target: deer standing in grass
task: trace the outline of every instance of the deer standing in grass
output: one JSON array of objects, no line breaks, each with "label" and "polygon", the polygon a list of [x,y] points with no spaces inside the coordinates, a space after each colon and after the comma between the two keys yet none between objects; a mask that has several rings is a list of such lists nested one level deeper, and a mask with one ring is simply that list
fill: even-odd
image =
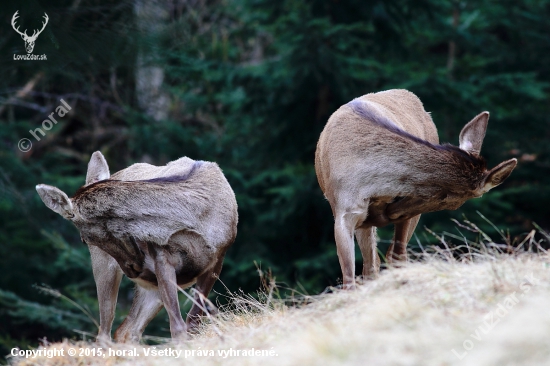
[{"label": "deer standing in grass", "polygon": [[[123,273],[136,283],[135,295],[129,314],[114,334],[118,342],[139,341],[146,326],[164,305],[169,317],[172,338],[185,338],[186,331],[198,326],[199,316],[205,314],[205,299],[220,273],[225,253],[236,237],[238,216],[235,195],[218,165],[210,162],[197,161],[184,157],[160,167],[142,163],[135,164],[110,176],[108,165],[101,152],[95,152],[89,162],[85,185],[71,198],[57,188],[41,184],[35,187],[46,206],[74,223],[80,232],[82,241],[88,245],[91,254],[93,273],[97,288],[100,313],[99,339],[110,339],[120,281]],[[193,306],[184,322],[181,315],[178,299],[178,288],[186,288],[196,283]]]},{"label": "deer standing in grass", "polygon": [[315,158],[315,168],[319,184],[332,209],[335,221],[334,228],[338,256],[343,275],[343,288],[355,288],[354,232],[363,258],[363,278],[374,278],[378,275],[380,264],[376,248],[375,229],[393,223],[395,227],[392,243],[386,254],[386,260],[391,263],[397,260],[406,260],[406,246],[412,235],[422,213],[459,208],[467,199],[479,197],[504,181],[511,173],[517,163],[516,158],[505,161],[487,171],[485,160],[479,155],[489,119],[489,112],[482,112],[462,128],[459,139],[460,146],[440,145],[435,125],[419,99],[411,92],[404,90],[390,90],[382,92],[364,95],[342,106],[330,117],[318,141]]}]

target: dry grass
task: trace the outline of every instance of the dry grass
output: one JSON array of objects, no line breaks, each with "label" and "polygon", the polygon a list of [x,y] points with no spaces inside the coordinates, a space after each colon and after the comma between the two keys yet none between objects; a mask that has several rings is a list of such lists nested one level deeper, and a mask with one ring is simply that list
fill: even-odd
[{"label": "dry grass", "polygon": [[[47,347],[60,349],[79,348],[104,347],[119,350],[137,349],[139,356],[113,357],[68,357],[24,359],[10,359],[13,365],[176,365],[184,363],[188,365],[399,365],[550,365],[550,257],[546,254],[483,254],[472,260],[455,260],[440,253],[427,256],[420,262],[412,262],[402,267],[385,270],[378,280],[365,283],[355,291],[343,291],[302,298],[302,305],[295,306],[267,295],[261,302],[245,296],[235,296],[230,308],[222,309],[217,317],[204,326],[200,334],[185,342],[164,344],[155,348],[182,352],[180,358],[165,356],[143,356],[148,346],[62,342]],[[219,350],[252,350],[272,350],[278,356],[266,357],[237,356],[224,358],[218,355]],[[215,356],[198,356],[198,351],[211,351]]]}]

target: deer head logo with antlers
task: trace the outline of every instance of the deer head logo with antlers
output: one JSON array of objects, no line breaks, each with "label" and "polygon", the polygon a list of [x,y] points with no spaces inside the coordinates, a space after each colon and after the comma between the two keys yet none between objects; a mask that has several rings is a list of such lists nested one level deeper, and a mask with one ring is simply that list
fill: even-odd
[{"label": "deer head logo with antlers", "polygon": [[41,23],[43,24],[42,29],[38,31],[34,30],[32,35],[30,36],[27,35],[26,30],[23,32],[19,31],[19,27],[16,28],[16,23],[15,25],[16,20],[19,16],[18,15],[18,9],[12,17],[11,24],[14,30],[19,34],[20,34],[25,43],[25,46],[27,53],[31,54],[34,48],[35,42],[39,34],[43,31],[47,24],[49,19],[46,12],[44,16],[45,22]]}]

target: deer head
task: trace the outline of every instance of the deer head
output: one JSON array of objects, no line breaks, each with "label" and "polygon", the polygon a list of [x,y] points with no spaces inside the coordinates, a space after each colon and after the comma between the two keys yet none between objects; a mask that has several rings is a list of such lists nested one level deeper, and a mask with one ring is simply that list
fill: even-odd
[{"label": "deer head", "polygon": [[19,31],[19,27],[16,27],[15,23],[18,16],[18,11],[16,11],[12,18],[11,24],[14,30],[19,34],[20,34],[25,43],[25,47],[28,54],[32,53],[34,48],[35,42],[39,34],[43,31],[47,24],[49,19],[46,12],[44,16],[45,21],[43,23],[42,29],[38,31],[34,30],[32,35],[30,36],[27,35],[26,30],[23,32]]}]

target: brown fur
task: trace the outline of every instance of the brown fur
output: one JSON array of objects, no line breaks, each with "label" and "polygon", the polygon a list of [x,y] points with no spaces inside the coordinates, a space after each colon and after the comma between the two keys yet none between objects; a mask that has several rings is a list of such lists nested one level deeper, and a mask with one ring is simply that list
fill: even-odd
[{"label": "brown fur", "polygon": [[481,113],[465,126],[460,135],[460,147],[449,145],[440,145],[435,125],[419,99],[411,92],[404,90],[390,90],[360,97],[341,107],[331,116],[318,141],[315,159],[315,167],[320,186],[331,206],[335,219],[335,236],[339,258],[343,273],[344,288],[354,287],[354,271],[353,236],[354,232],[364,258],[363,277],[375,277],[379,270],[379,265],[375,239],[375,228],[395,223],[395,233],[393,243],[385,256],[388,261],[406,258],[406,245],[412,235],[421,213],[460,207],[467,199],[478,197],[506,179],[516,165],[515,159],[504,162],[490,171],[486,169],[485,160],[479,155],[489,116],[487,112]]},{"label": "brown fur", "polygon": [[[147,164],[136,164],[110,176],[106,161],[100,153],[95,152],[89,164],[86,185],[79,189],[71,199],[56,188],[42,185],[36,187],[46,206],[72,221],[80,231],[82,240],[89,246],[100,308],[100,326],[99,337],[109,339],[120,280],[122,272],[136,283],[136,293],[130,312],[115,334],[116,341],[138,341],[146,325],[164,305],[169,315],[172,337],[183,337],[187,329],[195,327],[205,307],[205,300],[220,272],[225,252],[235,239],[238,217],[235,196],[217,164],[182,158],[163,167],[158,167]],[[187,326],[183,321],[179,308],[177,292],[179,287],[184,288],[196,283],[195,302],[187,318]]]}]

